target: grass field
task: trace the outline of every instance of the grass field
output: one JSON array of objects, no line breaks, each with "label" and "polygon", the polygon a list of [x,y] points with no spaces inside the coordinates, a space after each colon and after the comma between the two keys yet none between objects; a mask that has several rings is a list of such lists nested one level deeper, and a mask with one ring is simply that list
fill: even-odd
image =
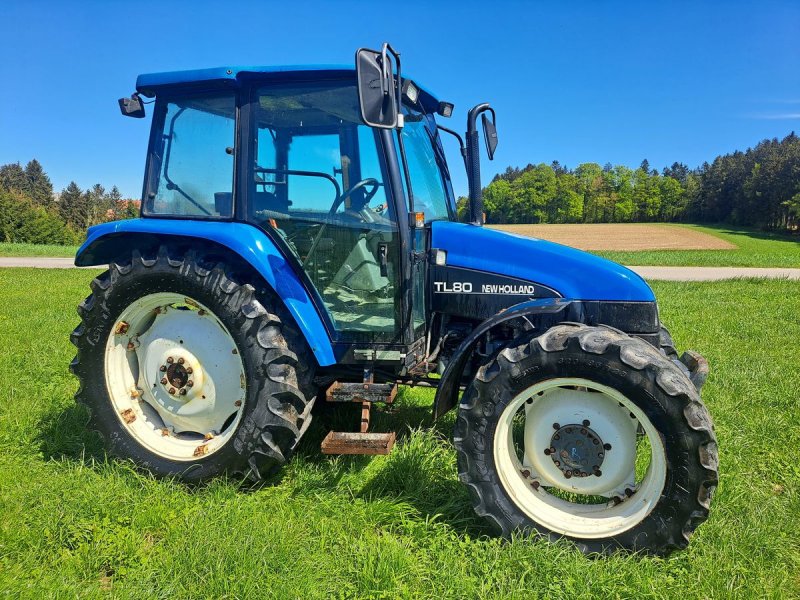
[{"label": "grass field", "polygon": [[687,228],[709,233],[735,245],[736,249],[682,250],[661,250],[630,252],[600,251],[595,253],[617,262],[628,265],[695,266],[766,267],[800,267],[800,237],[769,233],[752,230],[722,226],[708,227],[693,225],[678,226],[672,225],[678,229]]},{"label": "grass field", "polygon": [[77,251],[78,246],[71,246],[55,245],[0,242],[0,256],[41,257],[73,257]]},{"label": "grass field", "polygon": [[[73,307],[86,293],[91,271],[4,269],[0,273],[0,591],[13,598],[116,596],[128,598],[314,598],[318,597],[609,598],[709,598],[798,597],[800,593],[800,369],[800,282],[746,281],[693,284],[656,284],[662,314],[682,348],[690,345],[706,354],[713,369],[703,395],[714,417],[721,449],[720,482],[710,520],[697,531],[688,550],[663,560],[621,556],[598,560],[586,559],[567,543],[556,545],[519,539],[507,542],[489,537],[458,480],[450,436],[454,415],[432,425],[429,414],[431,391],[403,390],[391,422],[403,436],[391,456],[327,459],[317,449],[326,429],[316,420],[295,459],[271,485],[251,489],[234,480],[219,480],[194,489],[171,481],[157,481],[103,455],[99,441],[85,430],[86,414],[72,402],[76,384],[66,368],[74,353],[67,336],[77,320]],[[376,430],[390,427],[389,415],[379,414]]]},{"label": "grass field", "polygon": [[[765,267],[800,267],[800,237],[758,231],[752,229],[715,226],[664,224],[650,225],[654,229],[637,231],[638,236],[631,236],[626,232],[631,228],[637,229],[638,224],[600,225],[577,225],[571,230],[554,230],[553,236],[548,233],[548,227],[562,228],[566,226],[495,226],[499,228],[517,232],[527,232],[532,235],[578,247],[588,247],[591,252],[626,265]],[[624,238],[623,242],[640,249],[650,243],[658,249],[630,250],[614,250],[620,246],[613,238],[615,229]],[[732,248],[716,248],[699,238],[698,234],[718,240]],[[608,237],[608,243],[603,247],[603,236]],[[592,233],[595,228],[599,228],[602,233]],[[665,245],[672,245],[673,249],[664,249]],[[693,249],[677,249],[681,247]]]},{"label": "grass field", "polygon": [[[800,267],[800,237],[766,233],[755,230],[731,227],[666,224],[592,224],[588,225],[524,225],[492,226],[525,235],[531,235],[582,248],[625,265],[779,267]],[[74,256],[78,247],[66,246],[0,243],[0,256]]]}]

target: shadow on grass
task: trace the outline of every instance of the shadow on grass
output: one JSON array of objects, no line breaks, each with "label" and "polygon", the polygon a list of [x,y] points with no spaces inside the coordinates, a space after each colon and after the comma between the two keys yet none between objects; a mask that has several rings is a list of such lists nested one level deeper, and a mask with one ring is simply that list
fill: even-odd
[{"label": "shadow on grass", "polygon": [[773,241],[794,242],[800,244],[800,232],[778,231],[762,230],[754,228],[742,227],[735,227],[728,224],[710,223],[698,223],[699,226],[718,229],[720,233],[735,236],[744,236],[760,240]]},{"label": "shadow on grass", "polygon": [[[376,457],[359,455],[334,457],[321,454],[320,445],[328,431],[356,431],[360,420],[360,405],[345,403],[333,406],[323,402],[314,411],[314,418],[293,459],[297,468],[283,468],[273,476],[255,484],[234,476],[228,480],[240,493],[249,494],[264,488],[288,483],[303,495],[320,492],[339,494],[345,491],[367,502],[380,499],[405,503],[413,507],[425,521],[435,520],[453,528],[457,533],[478,536],[490,533],[483,522],[474,514],[467,490],[457,479],[455,465],[455,451],[450,440],[454,416],[450,415],[434,422],[430,405],[401,401],[394,405],[373,408],[371,431],[397,431],[397,442],[391,454],[383,458],[378,465],[370,465]],[[40,420],[38,442],[44,459],[77,461],[92,469],[108,461],[100,435],[88,428],[89,415],[84,407],[72,404],[62,410],[50,413]],[[175,479],[189,493],[201,492],[214,482],[196,483],[182,483]],[[152,475],[145,470],[134,467],[131,462],[114,460],[139,473],[145,478]]]},{"label": "shadow on grass", "polygon": [[[329,491],[345,487],[353,492],[354,496],[367,501],[379,499],[402,502],[411,506],[427,521],[435,520],[452,528],[458,533],[475,537],[488,534],[489,530],[485,523],[475,515],[466,487],[458,480],[455,459],[456,453],[450,439],[454,418],[453,413],[433,422],[431,406],[405,402],[401,399],[397,404],[373,408],[370,431],[382,432],[393,431],[397,432],[397,442],[392,452],[373,468],[367,469],[374,457],[368,456],[343,456],[336,458],[324,455],[318,449],[328,431],[356,431],[360,418],[360,405],[355,403],[332,406],[322,402],[316,407],[314,420],[298,450],[298,459],[314,469],[314,477],[308,480],[301,477],[304,492]],[[342,481],[350,475],[366,469],[367,478],[356,487]]]},{"label": "shadow on grass", "polygon": [[59,413],[55,411],[45,416],[40,422],[38,440],[42,455],[47,459],[61,460],[66,459],[88,463],[104,460],[105,456],[101,437],[97,432],[91,431],[88,427],[89,415],[87,409],[77,404],[71,404]]}]

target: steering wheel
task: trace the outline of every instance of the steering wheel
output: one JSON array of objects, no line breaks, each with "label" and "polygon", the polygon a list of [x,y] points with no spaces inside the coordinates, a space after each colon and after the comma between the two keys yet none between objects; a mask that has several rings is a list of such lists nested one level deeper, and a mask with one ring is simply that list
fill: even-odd
[{"label": "steering wheel", "polygon": [[376,178],[365,178],[355,184],[335,200],[328,214],[333,215],[347,198],[351,197],[354,192],[370,186],[364,193],[364,206],[368,205],[371,199],[375,196],[382,184]]}]

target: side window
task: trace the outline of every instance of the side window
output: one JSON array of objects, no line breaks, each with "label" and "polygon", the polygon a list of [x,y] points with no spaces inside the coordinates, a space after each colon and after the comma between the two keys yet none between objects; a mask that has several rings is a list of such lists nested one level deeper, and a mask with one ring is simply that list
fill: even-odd
[{"label": "side window", "polygon": [[232,151],[235,141],[235,97],[231,95],[192,98],[167,102],[160,147],[156,150],[160,157],[160,170],[155,194],[146,203],[146,214],[210,217],[230,217],[233,211],[233,183],[234,163]]},{"label": "side window", "polygon": [[418,212],[424,212],[426,221],[449,218],[447,203],[447,195],[431,140],[426,128],[424,116],[417,114],[409,114],[406,118],[405,125],[401,131],[406,153],[409,171],[414,197],[414,210]]}]

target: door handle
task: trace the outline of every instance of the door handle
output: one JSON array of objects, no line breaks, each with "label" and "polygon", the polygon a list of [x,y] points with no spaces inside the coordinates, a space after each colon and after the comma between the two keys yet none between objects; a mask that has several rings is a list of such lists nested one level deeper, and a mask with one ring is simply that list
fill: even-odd
[{"label": "door handle", "polygon": [[388,251],[388,245],[385,243],[379,243],[378,246],[378,255],[380,270],[380,275],[384,277],[388,277],[388,267],[387,263]]}]

